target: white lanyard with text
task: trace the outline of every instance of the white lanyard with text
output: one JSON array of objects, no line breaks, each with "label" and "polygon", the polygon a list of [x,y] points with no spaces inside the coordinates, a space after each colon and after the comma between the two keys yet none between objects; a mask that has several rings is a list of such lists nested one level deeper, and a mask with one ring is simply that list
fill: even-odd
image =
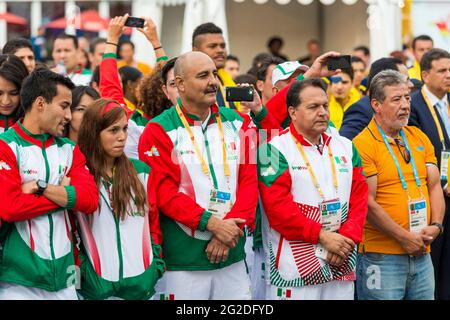
[{"label": "white lanyard with text", "polygon": [[408,198],[409,223],[411,232],[420,232],[423,227],[427,226],[427,213],[426,200],[423,194],[420,180],[417,169],[412,152],[409,146],[409,144],[405,135],[403,129],[400,129],[400,135],[405,143],[405,147],[407,151],[410,155],[410,161],[413,171],[415,182],[420,191],[421,198],[415,200],[411,198],[409,193],[405,179],[398,161],[389,143],[386,135],[382,129],[377,123],[378,128],[383,138],[384,143],[388,150],[395,164],[402,186],[406,193]]}]

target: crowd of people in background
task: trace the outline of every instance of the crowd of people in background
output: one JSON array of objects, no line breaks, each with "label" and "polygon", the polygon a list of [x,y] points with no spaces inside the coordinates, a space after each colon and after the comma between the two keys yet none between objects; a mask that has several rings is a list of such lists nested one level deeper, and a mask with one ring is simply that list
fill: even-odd
[{"label": "crowd of people in background", "polygon": [[[177,57],[168,57],[152,20],[145,17],[145,26],[138,29],[152,45],[156,58],[154,66],[135,60],[135,45],[123,37],[128,14],[111,19],[106,38],[88,39],[59,33],[47,54],[43,37],[11,39],[3,48],[0,57],[0,216],[0,299],[109,299],[336,300],[450,300],[450,188],[448,184],[450,149],[450,52],[433,46],[433,39],[426,35],[415,36],[410,47],[372,62],[368,47],[359,45],[347,52],[322,52],[318,39],[306,41],[307,54],[291,61],[282,51],[284,40],[276,35],[267,40],[267,52],[255,54],[250,70],[243,72],[238,56],[229,53],[221,29],[211,22],[197,26],[192,36],[192,50]],[[253,101],[232,101],[227,98],[228,88],[236,86],[253,90]],[[330,71],[327,60],[351,53],[349,67]]]}]

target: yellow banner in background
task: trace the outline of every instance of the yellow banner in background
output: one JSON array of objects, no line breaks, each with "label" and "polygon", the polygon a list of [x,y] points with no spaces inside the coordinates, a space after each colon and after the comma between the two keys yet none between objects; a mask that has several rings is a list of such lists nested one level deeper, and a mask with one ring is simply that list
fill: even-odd
[{"label": "yellow banner in background", "polygon": [[413,37],[412,27],[411,12],[412,0],[404,0],[404,5],[402,9],[402,39],[403,43],[409,43],[412,41]]}]

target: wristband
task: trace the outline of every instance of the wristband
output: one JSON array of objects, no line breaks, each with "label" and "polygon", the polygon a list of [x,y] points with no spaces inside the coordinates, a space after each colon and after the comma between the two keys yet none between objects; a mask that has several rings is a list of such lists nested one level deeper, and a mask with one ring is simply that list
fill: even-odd
[{"label": "wristband", "polygon": [[162,56],[158,58],[157,57],[156,62],[159,62],[164,60],[165,61],[169,60],[168,59],[168,57],[166,56]]},{"label": "wristband", "polygon": [[157,49],[162,49],[162,46],[160,46],[155,48],[154,47],[154,51],[159,50]]},{"label": "wristband", "polygon": [[113,45],[117,47],[118,47],[118,44],[110,42],[104,42],[107,44]]}]

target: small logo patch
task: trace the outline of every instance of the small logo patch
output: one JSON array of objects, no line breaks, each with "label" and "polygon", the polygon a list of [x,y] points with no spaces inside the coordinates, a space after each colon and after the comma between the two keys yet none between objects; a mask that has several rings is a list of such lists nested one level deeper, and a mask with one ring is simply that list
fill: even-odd
[{"label": "small logo patch", "polygon": [[11,168],[6,162],[2,161],[0,161],[0,170],[7,170],[7,171],[11,170]]},{"label": "small logo patch", "polygon": [[23,170],[23,173],[26,174],[30,175],[34,174],[38,174],[38,171],[33,169],[29,169],[27,170]]},{"label": "small logo patch", "polygon": [[341,157],[336,156],[334,157],[335,159],[337,164],[341,165],[345,165],[347,164],[347,160],[345,156],[341,156]]},{"label": "small logo patch", "polygon": [[275,170],[271,166],[267,168],[262,168],[260,172],[260,174],[262,177],[266,177],[270,175],[274,175],[275,174]]},{"label": "small logo patch", "polygon": [[175,300],[175,298],[174,294],[170,294],[172,293],[168,294],[160,294],[160,300]]},{"label": "small logo patch", "polygon": [[425,150],[424,146],[417,146],[417,150],[420,151],[421,151]]},{"label": "small logo patch", "polygon": [[309,169],[305,166],[291,166],[292,170],[301,170],[299,171],[303,170],[307,170]]},{"label": "small logo patch", "polygon": [[148,151],[144,152],[144,154],[150,157],[155,156],[159,156],[159,152],[157,148],[155,146],[151,146],[153,147]]},{"label": "small logo patch", "polygon": [[179,151],[180,155],[189,154],[195,155],[194,154],[196,153],[192,150],[181,150]]},{"label": "small logo patch", "polygon": [[278,288],[277,291],[277,298],[280,300],[287,300],[291,298],[291,293],[292,293],[290,289],[280,288]]}]

